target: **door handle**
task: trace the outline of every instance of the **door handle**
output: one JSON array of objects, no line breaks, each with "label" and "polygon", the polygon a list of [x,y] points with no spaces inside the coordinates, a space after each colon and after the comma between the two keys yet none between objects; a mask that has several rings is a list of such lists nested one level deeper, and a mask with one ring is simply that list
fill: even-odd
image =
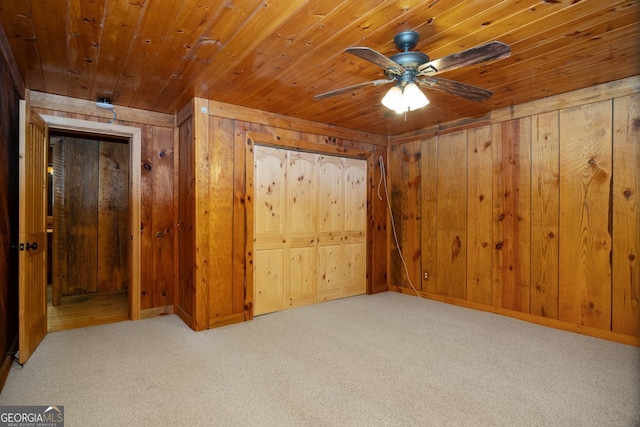
[{"label": "door handle", "polygon": [[25,245],[25,243],[19,243],[19,245],[13,245],[11,246],[20,250],[18,251],[31,250],[37,250],[38,246],[37,242],[29,243],[28,241]]}]

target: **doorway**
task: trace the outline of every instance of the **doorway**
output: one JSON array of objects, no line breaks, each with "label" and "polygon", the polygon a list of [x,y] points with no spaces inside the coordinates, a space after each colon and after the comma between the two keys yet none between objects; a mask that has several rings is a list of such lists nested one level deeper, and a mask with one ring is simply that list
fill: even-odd
[{"label": "doorway", "polygon": [[[74,290],[64,289],[53,291],[55,272],[51,273],[51,292],[48,316],[48,332],[126,320],[140,320],[140,219],[141,177],[140,173],[141,157],[141,128],[45,115],[41,116],[47,126],[47,138],[55,144],[58,138],[68,138],[98,142],[93,148],[99,152],[96,169],[98,178],[105,188],[95,190],[108,193],[118,186],[119,190],[107,197],[102,197],[103,209],[102,220],[109,225],[100,240],[96,231],[94,239],[98,245],[114,246],[120,258],[105,263],[103,257],[95,274],[98,279],[94,289],[85,284]],[[51,212],[47,225],[51,232],[51,245],[54,249],[50,255],[53,268],[55,246],[53,240],[55,235],[54,216],[55,205],[52,197]],[[111,178],[126,171],[126,185],[122,176],[113,181],[109,179],[100,180],[100,161],[102,155],[102,167],[112,169]],[[51,163],[52,175],[51,191],[54,191],[55,164]],[[53,304],[54,295],[59,298],[57,306]],[[86,162],[86,156],[74,163]],[[99,141],[105,143],[101,152]],[[52,145],[50,160],[54,159]],[[59,246],[66,247],[63,243],[56,242]],[[85,262],[83,256],[77,263]],[[63,160],[65,156],[58,156],[59,161]],[[90,146],[92,142],[82,143]],[[126,204],[126,209],[119,208]]]},{"label": "doorway", "polygon": [[48,263],[47,316],[48,332],[120,321],[129,319],[128,294],[129,281],[128,268],[129,200],[129,139],[104,135],[71,133],[54,130],[49,133],[47,212]]}]

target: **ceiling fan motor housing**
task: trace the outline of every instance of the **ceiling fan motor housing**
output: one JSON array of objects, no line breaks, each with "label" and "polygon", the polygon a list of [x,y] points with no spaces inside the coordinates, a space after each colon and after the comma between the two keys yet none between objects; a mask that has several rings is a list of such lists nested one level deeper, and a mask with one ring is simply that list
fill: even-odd
[{"label": "ceiling fan motor housing", "polygon": [[397,34],[394,38],[394,42],[396,46],[399,51],[410,51],[416,46],[419,39],[419,34],[414,31],[404,31]]},{"label": "ceiling fan motor housing", "polygon": [[416,46],[419,39],[419,34],[414,31],[405,31],[397,34],[394,38],[394,42],[400,53],[394,55],[390,57],[391,60],[400,65],[405,69],[405,74],[398,76],[394,76],[393,73],[385,72],[385,75],[389,78],[396,77],[400,86],[404,86],[409,82],[414,81],[416,77],[416,69],[423,64],[429,62],[430,58],[424,53],[416,51],[410,51]]}]

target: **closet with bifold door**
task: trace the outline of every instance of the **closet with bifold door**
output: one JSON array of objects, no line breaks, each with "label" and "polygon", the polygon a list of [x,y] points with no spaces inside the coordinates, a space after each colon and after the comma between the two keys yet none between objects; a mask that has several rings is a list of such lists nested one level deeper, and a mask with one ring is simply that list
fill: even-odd
[{"label": "closet with bifold door", "polygon": [[367,177],[366,160],[290,150],[257,144],[254,148],[254,249],[253,275],[254,303],[254,316],[267,313],[365,293],[366,289],[366,257]]}]

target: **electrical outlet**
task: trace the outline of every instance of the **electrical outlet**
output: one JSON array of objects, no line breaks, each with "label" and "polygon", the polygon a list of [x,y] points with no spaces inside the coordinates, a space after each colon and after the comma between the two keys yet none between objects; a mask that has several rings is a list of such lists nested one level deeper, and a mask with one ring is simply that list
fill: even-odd
[{"label": "electrical outlet", "polygon": [[429,280],[429,273],[426,271],[424,271],[423,275],[423,279],[425,280]]}]

